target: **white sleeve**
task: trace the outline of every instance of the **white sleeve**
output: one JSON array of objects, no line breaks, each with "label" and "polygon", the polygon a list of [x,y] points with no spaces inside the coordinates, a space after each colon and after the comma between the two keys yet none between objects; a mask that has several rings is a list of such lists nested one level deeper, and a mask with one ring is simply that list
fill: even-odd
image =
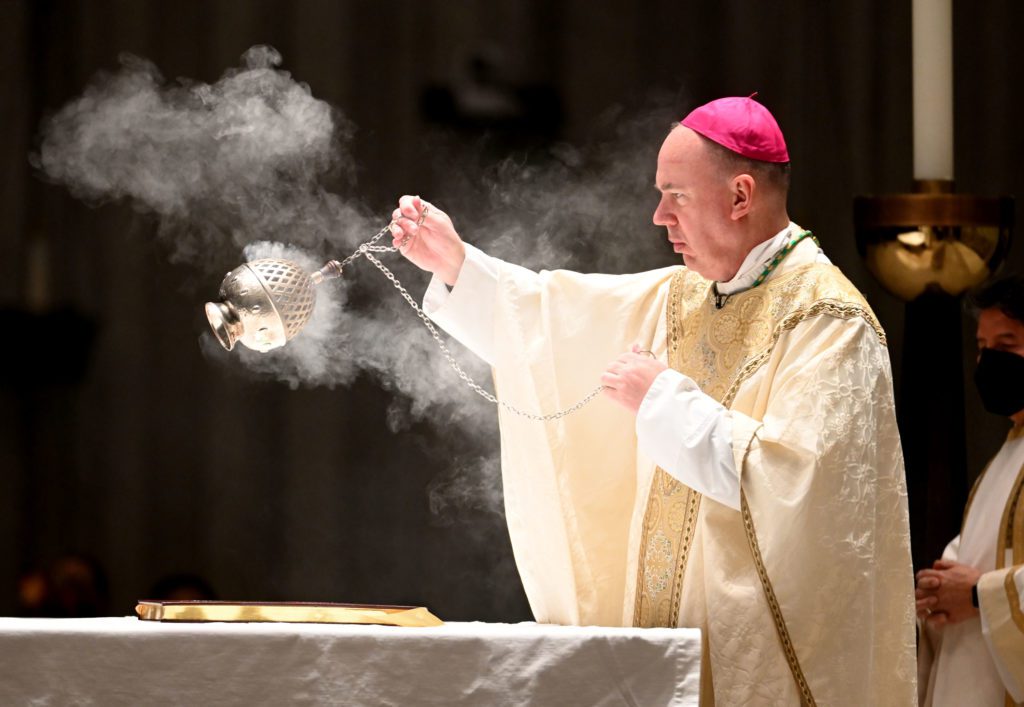
[{"label": "white sleeve", "polygon": [[431,280],[423,299],[423,311],[436,323],[448,333],[492,366],[495,359],[493,330],[494,310],[499,271],[502,261],[487,255],[473,246],[466,244],[466,257],[454,287],[450,292],[442,279],[435,275]]},{"label": "white sleeve", "polygon": [[959,557],[959,549],[962,535],[958,534],[947,545],[940,559],[957,562]]},{"label": "white sleeve", "polygon": [[640,405],[636,420],[636,431],[641,452],[672,476],[693,489],[736,510],[740,510],[740,483],[733,450],[732,423],[729,411],[701,390],[690,378],[672,369],[667,369],[657,376]]}]

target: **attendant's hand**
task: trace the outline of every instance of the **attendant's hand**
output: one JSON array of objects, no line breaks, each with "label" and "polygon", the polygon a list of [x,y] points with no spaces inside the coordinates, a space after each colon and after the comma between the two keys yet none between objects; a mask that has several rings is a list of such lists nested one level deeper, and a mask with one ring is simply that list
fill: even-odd
[{"label": "attendant's hand", "polygon": [[948,623],[957,623],[978,616],[979,612],[972,602],[972,587],[976,585],[982,573],[972,566],[941,559],[934,562],[933,568],[920,570],[917,574],[917,588],[915,592],[917,614],[931,625],[938,627]]},{"label": "attendant's hand", "polygon": [[449,216],[435,206],[424,201],[420,197],[407,195],[400,198],[398,207],[393,213],[393,223],[390,228],[394,245],[409,260],[422,269],[437,275],[449,286],[454,286],[465,258],[465,245],[456,231]]},{"label": "attendant's hand", "polygon": [[668,367],[656,359],[648,352],[642,352],[638,345],[633,345],[631,352],[623,354],[610,364],[600,380],[605,387],[604,393],[617,402],[636,414],[655,378]]}]

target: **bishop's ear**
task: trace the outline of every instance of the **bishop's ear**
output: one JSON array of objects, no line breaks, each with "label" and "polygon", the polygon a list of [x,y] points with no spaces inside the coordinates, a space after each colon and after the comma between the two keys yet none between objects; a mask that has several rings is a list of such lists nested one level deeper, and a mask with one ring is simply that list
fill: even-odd
[{"label": "bishop's ear", "polygon": [[739,174],[733,178],[731,183],[732,201],[730,216],[733,220],[737,220],[748,214],[752,207],[752,200],[755,189],[755,182],[752,176],[748,174]]}]

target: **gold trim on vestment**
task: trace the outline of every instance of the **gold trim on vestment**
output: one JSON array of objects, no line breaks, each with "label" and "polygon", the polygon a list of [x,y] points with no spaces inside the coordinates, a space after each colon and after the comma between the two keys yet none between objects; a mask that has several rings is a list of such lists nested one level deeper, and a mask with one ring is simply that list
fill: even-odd
[{"label": "gold trim on vestment", "polygon": [[[723,309],[716,309],[711,284],[687,269],[679,272],[671,281],[667,311],[668,365],[694,380],[704,393],[730,407],[741,385],[766,363],[782,335],[813,315],[824,315],[844,319],[861,318],[873,328],[884,346],[885,334],[863,297],[833,265],[809,263],[775,275],[759,287],[732,295]],[[700,495],[658,468],[655,472],[642,526],[638,567],[634,622],[636,626],[677,626],[686,566],[700,510]],[[741,489],[742,518],[753,560],[775,623],[779,639],[804,704],[815,704],[791,639],[759,547],[751,514]],[[666,562],[677,569],[673,573],[665,572]]]},{"label": "gold trim on vestment", "polygon": [[1021,536],[1021,519],[1015,519],[1019,499],[1024,481],[1024,467],[1022,467],[1015,480],[1010,493],[1001,518],[996,552],[995,569],[1003,569],[1006,565],[1006,550],[1010,549],[1014,555],[1014,559],[1024,551],[1024,540]]},{"label": "gold trim on vestment", "polygon": [[[1007,505],[1002,508],[1002,520],[999,526],[999,541],[1009,535],[1012,541],[1015,536],[1019,541],[1011,543],[1014,554],[1014,565],[1024,562],[1024,538],[1021,531],[1016,531],[1017,535],[1012,535],[1013,531],[1008,531],[1007,526],[1013,517],[1023,481],[1024,465],[1017,473],[1017,479],[1007,500]],[[964,518],[961,524],[961,538],[964,534],[964,529],[967,525],[967,515],[971,510],[971,505],[985,475],[992,463],[990,458],[971,488],[971,493],[967,498],[967,503],[964,507]],[[997,542],[996,547],[995,569],[1000,569],[1006,567],[1006,545],[999,547]],[[1011,442],[1019,438],[1024,432],[1024,425],[1014,425],[1007,434],[1007,442]],[[1024,524],[1024,517],[1014,519],[1014,524]]]},{"label": "gold trim on vestment", "polygon": [[1024,614],[1020,607],[1020,596],[1015,581],[1015,572],[1011,570],[1006,573],[1004,584],[1010,611],[1012,617],[1014,622],[1020,631],[1024,633]]},{"label": "gold trim on vestment", "polygon": [[741,507],[745,531],[758,574],[762,584],[763,590],[774,620],[782,648],[801,696],[801,704],[812,706],[817,705],[802,670],[783,615],[765,566],[756,538],[756,532],[745,494],[741,488]]},{"label": "gold trim on vestment", "polygon": [[1021,512],[1020,504],[1021,494],[1024,489],[1024,466],[1019,473],[1018,478],[1017,492],[1015,496],[1010,530],[1011,548],[1011,559],[1013,565],[1018,565],[1024,562],[1024,513]]},{"label": "gold trim on vestment", "polygon": [[[639,627],[675,627],[681,603],[683,582],[700,506],[701,494],[679,482],[659,467],[655,470],[641,532],[640,552],[638,558],[638,585],[636,589],[633,625]],[[674,277],[671,283],[667,310],[668,324],[668,357],[670,366],[677,369],[681,332],[673,323],[683,320],[679,309],[684,306],[684,298],[681,288],[685,281],[679,277]]]},{"label": "gold trim on vestment", "polygon": [[701,495],[658,468],[652,481],[651,496],[644,521],[638,571],[642,586],[637,587],[634,611],[634,627],[674,627],[680,610],[684,577],[699,512]]},{"label": "gold trim on vestment", "polygon": [[774,330],[771,345],[748,362],[740,372],[725,397],[729,404],[738,392],[739,387],[765,363],[773,351],[776,343],[783,333],[791,330],[806,319],[819,314],[823,314],[842,319],[863,318],[874,328],[882,345],[887,346],[884,332],[868,310],[861,306],[827,300],[817,302],[807,308],[794,312],[782,320]]}]

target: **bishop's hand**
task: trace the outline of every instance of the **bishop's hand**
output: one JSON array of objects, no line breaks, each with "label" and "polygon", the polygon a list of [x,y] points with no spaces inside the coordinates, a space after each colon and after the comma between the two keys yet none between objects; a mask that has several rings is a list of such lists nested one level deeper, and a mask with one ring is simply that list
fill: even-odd
[{"label": "bishop's hand", "polygon": [[635,414],[638,412],[640,405],[656,377],[668,367],[659,361],[649,352],[641,351],[639,345],[634,345],[631,351],[623,354],[610,364],[600,379],[606,395]]},{"label": "bishop's hand", "polygon": [[404,195],[400,198],[398,207],[393,212],[393,222],[390,228],[394,245],[409,260],[422,269],[437,275],[449,286],[454,286],[465,258],[465,244],[457,233],[449,216],[435,206],[426,202],[417,196]]}]

